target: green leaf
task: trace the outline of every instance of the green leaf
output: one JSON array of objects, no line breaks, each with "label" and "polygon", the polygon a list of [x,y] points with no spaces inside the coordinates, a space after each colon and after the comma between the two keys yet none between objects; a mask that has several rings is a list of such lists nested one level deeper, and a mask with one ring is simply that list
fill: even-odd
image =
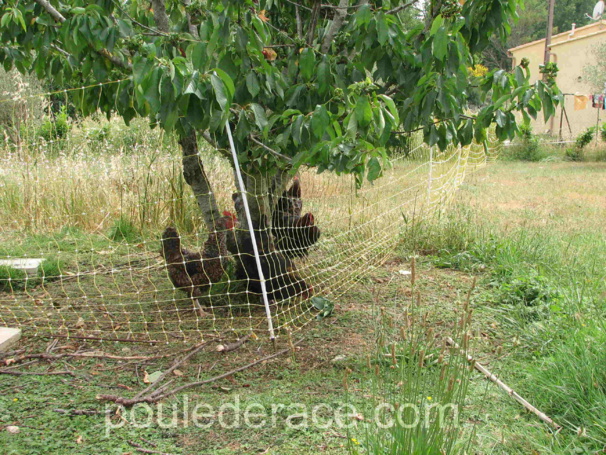
[{"label": "green leaf", "polygon": [[354,138],[356,137],[358,130],[358,126],[356,118],[356,115],[352,114],[350,114],[349,119],[347,123],[347,127],[346,132],[348,137]]},{"label": "green leaf", "polygon": [[309,81],[312,77],[314,71],[315,63],[315,54],[313,48],[305,48],[300,55],[299,64],[299,68],[302,76],[304,80]]},{"label": "green leaf", "polygon": [[381,165],[379,161],[376,157],[373,157],[368,161],[367,166],[367,171],[368,169],[367,177],[369,181],[373,181],[377,179],[381,175],[382,169]]},{"label": "green leaf", "polygon": [[258,79],[254,71],[251,70],[247,75],[246,78],[246,83],[247,89],[250,94],[253,98],[257,96],[258,95],[260,91],[260,87]]},{"label": "green leaf", "polygon": [[155,371],[147,376],[147,379],[149,383],[153,383],[158,380],[163,373],[162,371]]},{"label": "green leaf", "polygon": [[386,95],[378,95],[378,99],[379,98],[384,102],[388,109],[390,114],[393,116],[395,124],[397,125],[400,123],[399,114],[394,101],[388,96]]},{"label": "green leaf", "polygon": [[330,124],[330,117],[326,109],[323,105],[317,105],[312,117],[311,124],[312,132],[317,139],[321,139],[324,135],[326,129]]},{"label": "green leaf", "polygon": [[228,110],[230,105],[228,99],[223,81],[217,75],[213,73],[211,76],[211,84],[215,93],[216,100],[220,107],[224,112]]},{"label": "green leaf", "polygon": [[227,90],[226,94],[231,104],[231,100],[232,100],[235,93],[235,88],[234,83],[231,77],[223,70],[219,68],[215,68],[214,70],[219,77],[220,77],[224,84]]},{"label": "green leaf", "polygon": [[433,37],[432,46],[432,53],[435,58],[441,61],[443,61],[447,54],[449,38],[446,30],[444,27],[440,27],[437,32]]},{"label": "green leaf", "polygon": [[256,103],[252,103],[250,105],[255,117],[255,122],[261,132],[263,131],[268,122],[265,112],[263,107]]},{"label": "green leaf", "polygon": [[355,109],[356,118],[357,122],[360,127],[364,128],[369,125],[372,120],[372,111],[370,103],[367,95],[363,95],[358,98]]},{"label": "green leaf", "polygon": [[191,53],[190,57],[194,68],[202,72],[204,72],[206,68],[205,68],[207,61],[207,48],[206,43],[201,42],[189,47],[188,49]]},{"label": "green leaf", "polygon": [[389,36],[389,30],[388,25],[385,20],[385,16],[379,15],[376,20],[377,24],[378,38],[379,43],[382,47],[386,42]]},{"label": "green leaf", "polygon": [[330,66],[326,57],[324,57],[318,66],[317,75],[318,91],[321,96],[327,93],[329,89],[332,82],[332,76],[330,70]]},{"label": "green leaf", "polygon": [[319,320],[323,319],[333,314],[334,308],[334,303],[324,297],[320,296],[315,296],[310,299],[313,305],[320,313],[315,317]]}]

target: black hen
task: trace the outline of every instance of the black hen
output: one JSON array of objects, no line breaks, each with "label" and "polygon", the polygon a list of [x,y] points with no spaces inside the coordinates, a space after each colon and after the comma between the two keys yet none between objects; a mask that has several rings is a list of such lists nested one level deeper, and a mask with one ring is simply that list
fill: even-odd
[{"label": "black hen", "polygon": [[[265,219],[262,219],[259,228],[255,233],[260,255],[261,268],[265,279],[268,295],[271,300],[285,300],[292,297],[300,296],[304,299],[310,298],[314,291],[298,274],[291,260],[280,252],[274,250]],[[240,241],[240,253],[236,270],[236,279],[241,280],[246,280],[248,291],[257,294],[261,294],[262,290],[251,237],[247,235],[243,235]]]}]

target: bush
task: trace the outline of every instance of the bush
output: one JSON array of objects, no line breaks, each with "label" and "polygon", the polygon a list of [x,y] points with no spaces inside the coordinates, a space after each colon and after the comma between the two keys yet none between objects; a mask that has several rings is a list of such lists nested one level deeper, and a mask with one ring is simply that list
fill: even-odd
[{"label": "bush", "polygon": [[530,125],[523,124],[519,130],[519,142],[517,142],[510,147],[508,152],[503,157],[515,160],[536,162],[544,159],[546,155],[544,150],[540,146],[538,138],[533,133]]},{"label": "bush", "polygon": [[590,144],[594,137],[595,131],[595,127],[591,127],[579,135],[576,140],[574,147],[566,150],[565,154],[565,158],[570,161],[582,161],[585,159],[585,155],[584,150],[587,145]]},{"label": "bush", "polygon": [[65,138],[70,130],[71,126],[68,120],[67,108],[64,105],[54,119],[47,117],[43,123],[40,126],[38,130],[38,136],[41,137],[48,142]]}]

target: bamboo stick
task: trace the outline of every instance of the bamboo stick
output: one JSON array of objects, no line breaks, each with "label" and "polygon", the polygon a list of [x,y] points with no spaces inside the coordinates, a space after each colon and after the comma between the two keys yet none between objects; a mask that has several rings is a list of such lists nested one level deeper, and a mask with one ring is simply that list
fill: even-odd
[{"label": "bamboo stick", "polygon": [[[485,367],[480,364],[469,354],[465,353],[468,362],[473,365],[473,367],[485,375],[489,379],[496,384],[510,396],[512,397],[529,411],[536,415],[539,419],[553,427],[557,431],[561,430],[562,427],[556,423],[548,416],[539,410],[522,397],[510,387],[502,381]],[[446,340],[447,344],[457,349],[461,348],[452,338],[448,337]]]}]

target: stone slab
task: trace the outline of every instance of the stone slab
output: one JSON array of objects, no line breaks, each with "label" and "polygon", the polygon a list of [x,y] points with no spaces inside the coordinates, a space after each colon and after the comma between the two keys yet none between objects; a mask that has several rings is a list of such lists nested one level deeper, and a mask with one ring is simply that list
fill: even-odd
[{"label": "stone slab", "polygon": [[16,269],[22,270],[26,272],[30,276],[36,276],[38,273],[38,269],[40,265],[44,260],[43,258],[19,258],[17,259],[8,259],[0,260],[0,266],[7,266]]},{"label": "stone slab", "polygon": [[5,352],[12,348],[19,340],[21,336],[21,330],[13,328],[0,327],[0,352]]}]

